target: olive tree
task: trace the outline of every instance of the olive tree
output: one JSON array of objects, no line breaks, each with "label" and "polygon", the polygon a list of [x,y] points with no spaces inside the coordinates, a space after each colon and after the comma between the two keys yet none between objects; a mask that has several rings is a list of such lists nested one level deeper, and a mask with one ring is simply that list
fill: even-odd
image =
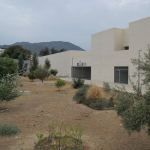
[{"label": "olive tree", "polygon": [[[136,69],[140,70],[142,78],[143,77],[141,86],[142,85],[144,85],[146,89],[145,93],[143,94],[140,88],[140,91],[137,84],[137,83],[132,82],[131,78],[129,76],[129,79],[133,88],[133,93],[131,93],[127,92],[124,86],[121,88],[117,86],[114,88],[110,88],[114,91],[112,95],[114,96],[114,101],[116,101],[118,103],[115,109],[119,117],[120,115],[122,119],[122,123],[125,129],[128,131],[129,135],[134,132],[136,131],[139,132],[146,127],[148,127],[148,135],[150,135],[150,49],[148,45],[148,53],[144,53],[144,59],[142,58],[140,62],[138,59],[131,59],[132,64],[137,66]],[[133,77],[136,77],[137,75],[138,74],[134,74]]]},{"label": "olive tree", "polygon": [[21,82],[19,77],[18,74],[7,74],[7,75],[0,79],[0,102],[3,102],[5,99],[7,102],[12,100],[21,95],[21,93],[16,89],[20,84]]},{"label": "olive tree", "polygon": [[50,76],[50,72],[47,68],[40,66],[38,66],[34,73],[35,74],[35,78],[37,78],[41,80],[43,84],[43,81],[44,79],[49,77]]}]

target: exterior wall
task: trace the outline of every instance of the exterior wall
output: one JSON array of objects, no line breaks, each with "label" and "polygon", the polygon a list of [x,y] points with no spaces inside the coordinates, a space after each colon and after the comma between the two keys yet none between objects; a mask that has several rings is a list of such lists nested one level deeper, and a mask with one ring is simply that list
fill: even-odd
[{"label": "exterior wall", "polygon": [[129,28],[125,28],[127,29],[124,29],[123,42],[123,47],[128,46],[129,46]]},{"label": "exterior wall", "polygon": [[82,55],[88,55],[91,53],[86,51],[81,51],[69,50],[71,51],[67,51],[63,52],[50,55],[41,57],[37,57],[39,58],[39,63],[40,65],[44,65],[45,64],[45,60],[47,57],[50,61],[51,65],[51,69],[56,69],[58,70],[58,74],[56,75],[60,76],[58,75],[62,76],[66,76],[71,77],[71,71],[72,61],[72,57],[76,58],[76,55],[78,58],[78,56],[82,57]]},{"label": "exterior wall", "polygon": [[91,58],[91,54],[88,55],[80,56],[78,56],[73,58],[73,66],[77,66],[77,62],[78,64],[79,62],[80,61],[87,64],[85,65],[87,66],[91,66],[92,62]]},{"label": "exterior wall", "polygon": [[40,57],[39,58],[39,63],[40,65],[44,65],[45,63],[45,59],[47,58],[49,59],[51,64],[51,68],[49,69],[56,69],[58,70],[58,74],[56,75],[60,76],[58,75],[65,76],[69,76],[70,78],[71,74],[71,51],[65,51],[67,52],[63,52],[59,53],[46,56]]},{"label": "exterior wall", "polygon": [[92,55],[91,73],[91,80],[98,81],[102,81],[113,82],[113,77],[112,75],[113,71],[112,62],[114,59],[113,60],[114,46],[114,32],[115,28],[114,28],[104,31],[92,35],[91,43]]},{"label": "exterior wall", "polygon": [[[150,17],[146,18],[136,21],[129,23],[129,60],[132,58],[136,58],[138,59],[139,54],[139,50],[142,49],[142,51],[140,53],[141,57],[144,57],[144,53],[147,52],[148,44],[150,45]],[[134,68],[136,67],[132,65],[132,64],[130,60],[129,66],[129,71],[131,75],[135,72],[136,72],[138,71]],[[135,83],[138,79],[137,76],[134,80],[134,78],[132,79]]]},{"label": "exterior wall", "polygon": [[115,28],[114,31],[115,32],[114,35],[114,51],[119,51],[124,49],[123,44],[123,38],[124,34],[123,36],[124,30],[123,29]]},{"label": "exterior wall", "polygon": [[[40,62],[40,64],[44,64],[44,60],[45,60],[47,56],[50,60],[51,62],[51,68],[56,69],[58,69],[58,75],[67,76],[71,77],[71,73],[72,59],[73,61],[73,66],[77,66],[78,61],[85,62],[87,66],[91,66],[91,81],[86,81],[86,83],[91,83],[96,84],[100,86],[103,86],[103,82],[107,82],[112,86],[118,85],[120,86],[122,84],[118,84],[114,83],[114,66],[128,66],[129,69],[128,72],[131,78],[134,72],[136,72],[135,66],[132,65],[131,60],[133,58],[138,58],[140,48],[141,50],[142,48],[141,55],[143,57],[144,57],[144,53],[147,52],[147,48],[148,43],[150,46],[150,17],[148,17],[143,19],[129,23],[129,28],[124,29],[114,28],[94,34],[91,37],[91,52],[81,51],[73,51],[73,50],[56,54],[51,55],[42,57],[39,58]],[[126,90],[132,92],[132,87],[130,83],[126,84],[123,85],[128,89]],[[129,50],[124,50],[124,46],[129,46]],[[134,79],[132,77],[132,81],[136,82],[138,78]]]}]

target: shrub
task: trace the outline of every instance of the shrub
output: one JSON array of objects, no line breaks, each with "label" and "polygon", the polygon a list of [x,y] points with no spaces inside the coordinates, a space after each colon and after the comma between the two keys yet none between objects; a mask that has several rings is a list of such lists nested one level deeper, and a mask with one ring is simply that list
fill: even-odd
[{"label": "shrub", "polygon": [[88,90],[86,94],[86,99],[103,99],[104,98],[104,94],[103,90],[95,85],[93,86],[91,86]]},{"label": "shrub", "polygon": [[15,134],[21,131],[20,130],[20,129],[17,128],[17,126],[11,123],[12,124],[6,123],[0,123],[0,135],[4,136],[5,135],[10,135]]},{"label": "shrub", "polygon": [[92,85],[84,84],[86,85],[82,85],[84,86],[80,88],[76,93],[73,98],[75,100],[80,99],[83,100],[81,99],[85,99],[86,95],[86,92],[90,87]]},{"label": "shrub", "polygon": [[45,63],[45,67],[48,69],[50,69],[51,66],[50,61],[48,58],[46,58]]},{"label": "shrub", "polygon": [[32,71],[28,74],[28,78],[33,81],[33,79],[35,79],[34,71]]},{"label": "shrub", "polygon": [[85,81],[83,79],[79,78],[75,79],[73,79],[74,84],[72,84],[72,87],[76,89],[82,87],[83,86]]},{"label": "shrub", "polygon": [[41,80],[42,82],[42,84],[44,79],[49,77],[50,76],[50,72],[47,68],[39,66],[38,66],[37,70],[36,68],[34,75],[35,73],[35,78],[37,78]]},{"label": "shrub", "polygon": [[29,70],[31,71],[31,70],[35,71],[38,67],[39,62],[38,57],[36,51],[35,53],[34,51],[33,56],[31,63],[31,66]]},{"label": "shrub", "polygon": [[97,100],[96,103],[90,103],[89,107],[93,108],[91,109],[99,110],[103,110],[104,108],[108,108],[109,106],[109,102],[105,99],[101,100]]},{"label": "shrub", "polygon": [[0,79],[0,102],[3,102],[1,101],[6,100],[7,102],[16,98],[17,97],[18,97],[22,94],[17,90],[16,89],[20,84],[21,82],[17,74],[10,74],[12,75],[7,74],[6,76]]},{"label": "shrub", "polygon": [[17,64],[13,59],[9,58],[3,58],[5,59],[1,58],[0,59],[0,78],[2,78],[2,77],[7,75],[8,74],[13,74],[17,73],[17,68],[18,70]]},{"label": "shrub", "polygon": [[[70,126],[68,131],[67,129],[65,128],[69,126],[67,125],[62,122],[61,126],[57,125],[52,122],[53,123],[48,123],[48,130],[49,132],[47,137],[44,137],[43,134],[36,134],[37,138],[38,138],[38,142],[34,142],[35,146],[35,150],[44,150],[48,149],[67,150],[83,150],[84,148],[84,146],[82,144],[82,138],[81,138],[84,133],[85,132],[83,132],[86,127],[81,127],[81,125],[80,124],[75,127],[76,128],[71,127]],[[56,128],[57,126],[58,128],[58,129]]]},{"label": "shrub", "polygon": [[52,75],[56,76],[56,75],[58,72],[58,70],[56,69],[52,69],[50,70]]},{"label": "shrub", "polygon": [[22,54],[21,53],[18,57],[18,69],[19,75],[22,75],[24,71],[23,66],[24,62]]},{"label": "shrub", "polygon": [[109,94],[111,90],[110,86],[107,82],[103,82],[103,87],[105,92]]},{"label": "shrub", "polygon": [[55,82],[55,86],[59,89],[60,92],[61,87],[65,86],[66,84],[67,83],[63,80],[59,79]]}]

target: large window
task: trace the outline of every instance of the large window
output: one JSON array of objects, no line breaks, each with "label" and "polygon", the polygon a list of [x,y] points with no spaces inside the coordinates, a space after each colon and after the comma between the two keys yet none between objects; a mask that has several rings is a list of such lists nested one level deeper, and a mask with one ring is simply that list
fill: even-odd
[{"label": "large window", "polygon": [[116,67],[115,65],[114,70],[114,82],[117,83],[121,83],[128,84],[128,67],[127,66],[123,67]]}]

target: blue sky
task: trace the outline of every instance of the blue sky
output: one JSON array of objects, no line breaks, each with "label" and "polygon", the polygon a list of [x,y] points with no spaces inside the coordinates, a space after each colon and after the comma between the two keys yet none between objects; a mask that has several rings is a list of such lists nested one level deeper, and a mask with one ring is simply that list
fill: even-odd
[{"label": "blue sky", "polygon": [[70,42],[88,51],[92,50],[91,49],[91,35],[95,33],[115,27],[120,28],[128,28],[129,23],[140,19],[145,18],[150,16],[150,0],[0,0],[0,45],[8,44],[12,44],[16,42],[28,42],[33,43],[40,42],[61,41],[65,41]]}]

